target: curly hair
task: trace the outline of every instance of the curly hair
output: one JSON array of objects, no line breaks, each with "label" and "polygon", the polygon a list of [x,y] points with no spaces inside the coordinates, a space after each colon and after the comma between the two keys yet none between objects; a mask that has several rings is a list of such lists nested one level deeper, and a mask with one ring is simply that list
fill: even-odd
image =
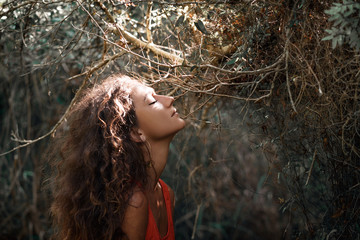
[{"label": "curly hair", "polygon": [[56,230],[53,239],[84,240],[102,239],[106,240],[121,239],[124,234],[121,229],[123,218],[135,185],[139,183],[144,187],[147,182],[146,164],[143,153],[142,143],[132,141],[131,134],[132,129],[137,126],[137,121],[133,102],[130,95],[132,87],[136,81],[125,76],[113,75],[99,84],[89,88],[73,108],[67,121],[65,134],[60,139],[60,159],[55,163],[56,169],[54,179],[55,183],[54,190],[54,198],[51,209]]}]

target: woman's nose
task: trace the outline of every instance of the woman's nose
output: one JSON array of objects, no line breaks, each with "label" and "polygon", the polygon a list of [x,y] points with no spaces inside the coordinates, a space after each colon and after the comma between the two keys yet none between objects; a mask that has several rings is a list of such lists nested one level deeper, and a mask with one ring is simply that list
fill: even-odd
[{"label": "woman's nose", "polygon": [[170,96],[161,95],[157,95],[158,99],[157,100],[161,102],[164,106],[168,107],[172,106],[173,102],[174,102],[174,98]]}]

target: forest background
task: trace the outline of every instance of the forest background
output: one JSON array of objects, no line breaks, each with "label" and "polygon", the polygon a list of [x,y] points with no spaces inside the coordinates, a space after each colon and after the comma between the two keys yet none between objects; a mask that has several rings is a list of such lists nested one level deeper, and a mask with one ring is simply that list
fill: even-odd
[{"label": "forest background", "polygon": [[51,188],[47,188],[51,162],[46,153],[51,139],[58,131],[65,131],[67,114],[80,92],[112,73],[119,72],[143,79],[160,93],[173,95],[180,113],[188,122],[186,129],[177,135],[170,147],[170,158],[162,178],[172,186],[176,194],[175,225],[176,239],[360,239],[360,150],[359,109],[360,59],[360,3],[350,0],[337,1],[303,0],[218,0],[177,0],[139,1],[117,0],[22,0],[0,0],[0,189],[0,239],[47,239],[52,231],[49,210],[51,199]]}]

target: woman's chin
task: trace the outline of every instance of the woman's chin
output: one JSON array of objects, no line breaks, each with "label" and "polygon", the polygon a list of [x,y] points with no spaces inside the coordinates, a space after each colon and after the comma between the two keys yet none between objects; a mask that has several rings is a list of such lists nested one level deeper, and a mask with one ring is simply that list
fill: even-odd
[{"label": "woman's chin", "polygon": [[180,119],[182,123],[181,127],[180,127],[179,131],[183,129],[183,127],[184,129],[187,124],[187,121],[181,118]]}]

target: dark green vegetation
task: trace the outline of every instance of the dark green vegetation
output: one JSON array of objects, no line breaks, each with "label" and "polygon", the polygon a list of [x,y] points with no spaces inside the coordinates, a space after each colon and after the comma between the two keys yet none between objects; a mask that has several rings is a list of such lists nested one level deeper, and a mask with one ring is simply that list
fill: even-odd
[{"label": "dark green vegetation", "polygon": [[64,129],[58,125],[66,120],[67,110],[83,87],[92,84],[113,71],[144,78],[158,90],[176,96],[178,109],[189,121],[188,127],[174,139],[168,166],[163,177],[176,191],[177,201],[175,214],[177,239],[328,239],[360,239],[360,126],[359,87],[360,81],[359,24],[360,6],[354,1],[281,0],[229,1],[130,1],[121,0],[75,1],[39,0],[9,1],[0,0],[0,120],[1,124],[0,149],[0,239],[47,239],[51,231],[48,208],[51,200],[50,189],[44,187],[49,172],[46,151],[52,135]]}]

